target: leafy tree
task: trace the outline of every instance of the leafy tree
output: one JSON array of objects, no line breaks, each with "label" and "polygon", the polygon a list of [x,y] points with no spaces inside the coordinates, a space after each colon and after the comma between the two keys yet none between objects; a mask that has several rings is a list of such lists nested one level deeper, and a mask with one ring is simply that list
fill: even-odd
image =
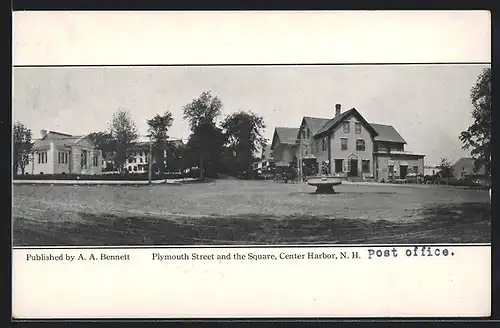
[{"label": "leafy tree", "polygon": [[224,135],[221,129],[220,129],[214,124],[206,122],[195,127],[188,141],[187,146],[188,151],[191,153],[191,160],[193,164],[197,162],[200,168],[200,178],[203,178],[205,174],[210,177],[215,177],[219,172],[220,161],[225,141]]},{"label": "leafy tree", "polygon": [[222,127],[225,132],[226,138],[229,145],[234,151],[236,154],[236,166],[238,173],[249,172],[251,171],[251,166],[255,159],[254,155],[256,151],[265,147],[266,145],[266,139],[262,136],[265,126],[263,118],[252,112],[239,111],[226,117],[222,124]]},{"label": "leafy tree", "polygon": [[13,127],[13,166],[14,174],[17,174],[20,168],[23,175],[26,167],[29,163],[31,154],[33,146],[32,139],[32,133],[30,129],[20,122],[16,122]]},{"label": "leafy tree", "polygon": [[166,146],[167,154],[167,163],[169,171],[182,171],[185,169],[187,156],[186,152],[186,148],[184,144],[177,144],[173,142],[167,142]]},{"label": "leafy tree", "polygon": [[486,68],[478,77],[470,92],[471,101],[474,108],[472,112],[473,124],[465,131],[461,132],[459,139],[462,141],[464,150],[471,149],[471,154],[475,159],[475,168],[477,169],[481,164],[485,164],[485,173],[490,176],[491,172],[491,87],[491,68]]},{"label": "leafy tree", "polygon": [[98,132],[89,133],[88,137],[92,143],[96,146],[97,149],[101,150],[105,159],[112,156],[116,150],[116,141],[113,137],[111,133],[103,131]]},{"label": "leafy tree", "polygon": [[116,153],[114,157],[115,164],[121,172],[128,157],[128,151],[134,144],[137,140],[138,136],[138,132],[136,123],[132,120],[130,112],[124,109],[120,109],[114,113],[112,120],[109,127],[112,136],[116,141]]},{"label": "leafy tree", "polygon": [[195,128],[204,123],[211,124],[215,124],[215,120],[220,116],[222,111],[223,105],[222,101],[216,96],[212,96],[210,91],[204,91],[199,97],[195,99],[190,103],[183,107],[183,119],[188,120],[191,131],[194,131]]},{"label": "leafy tree", "polygon": [[[102,154],[104,160],[108,161],[113,160],[116,153],[117,147],[117,143],[110,132],[101,131],[99,132],[94,132],[89,134],[88,137],[92,143],[96,146],[97,149],[101,150]],[[110,170],[114,167],[110,166],[106,166],[106,170]]]},{"label": "leafy tree", "polygon": [[449,178],[453,177],[453,168],[451,164],[446,158],[442,158],[441,161],[441,162],[438,166],[439,172],[439,176],[445,178]]},{"label": "leafy tree", "polygon": [[217,174],[217,169],[220,159],[224,142],[224,137],[221,130],[216,125],[216,119],[221,115],[223,104],[221,100],[216,96],[212,96],[210,91],[205,91],[197,98],[183,107],[183,119],[188,121],[192,133],[191,134],[187,144],[187,147],[190,153],[190,160],[197,162],[200,169],[200,177],[203,178],[206,171],[211,177]]},{"label": "leafy tree", "polygon": [[167,150],[168,130],[172,125],[174,120],[171,112],[167,111],[162,115],[157,114],[151,119],[147,119],[148,131],[152,139],[153,145],[153,149],[154,157],[156,161],[156,166],[160,172],[165,172],[164,160],[165,160],[163,152]]}]

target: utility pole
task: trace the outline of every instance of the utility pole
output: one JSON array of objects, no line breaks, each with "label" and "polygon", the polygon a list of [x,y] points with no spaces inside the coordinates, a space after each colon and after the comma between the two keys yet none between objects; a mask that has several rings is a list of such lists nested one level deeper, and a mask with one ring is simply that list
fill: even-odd
[{"label": "utility pole", "polygon": [[149,144],[149,150],[148,167],[149,165],[148,174],[148,184],[151,184],[152,180],[152,139],[150,135]]},{"label": "utility pole", "polygon": [[301,126],[300,130],[300,134],[299,132],[300,140],[299,138],[300,143],[299,154],[299,182],[302,182],[302,154],[303,148],[302,150],[303,144],[302,145],[303,134],[303,130]]}]

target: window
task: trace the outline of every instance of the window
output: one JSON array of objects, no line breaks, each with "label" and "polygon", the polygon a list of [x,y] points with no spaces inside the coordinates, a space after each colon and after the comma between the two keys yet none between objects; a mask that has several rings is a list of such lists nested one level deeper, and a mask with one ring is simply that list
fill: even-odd
[{"label": "window", "polygon": [[129,172],[132,171],[132,167],[130,166],[128,166],[128,170]]},{"label": "window", "polygon": [[341,138],[341,150],[346,150],[348,149],[347,145],[348,139],[346,138]]},{"label": "window", "polygon": [[362,172],[365,173],[370,173],[370,161],[368,160],[362,160]]},{"label": "window", "polygon": [[357,122],[355,122],[355,132],[356,134],[360,134],[361,132],[361,123]]},{"label": "window", "polygon": [[68,162],[68,154],[65,152],[58,152],[58,163],[61,164],[67,164]]},{"label": "window", "polygon": [[335,159],[335,173],[339,173],[343,172],[343,159]]},{"label": "window", "polygon": [[47,152],[39,152],[38,155],[38,163],[40,164],[47,163]]},{"label": "window", "polygon": [[306,138],[309,139],[310,137],[310,133],[309,129],[306,129]]},{"label": "window", "polygon": [[327,138],[325,137],[323,138],[322,139],[322,151],[326,151],[327,147]]},{"label": "window", "polygon": [[365,141],[362,139],[357,139],[356,142],[356,150],[359,151],[365,151]]},{"label": "window", "polygon": [[133,168],[133,171],[137,171],[138,169],[137,165],[136,167],[135,165]]},{"label": "window", "polygon": [[143,163],[143,159],[144,158],[140,157],[140,163]]},{"label": "window", "polygon": [[349,122],[343,122],[343,132],[345,133],[349,133],[350,127],[350,126]]},{"label": "window", "polygon": [[413,170],[415,174],[419,174],[418,170],[418,166],[414,166],[413,169]]},{"label": "window", "polygon": [[392,174],[390,175],[394,174],[394,165],[389,165],[388,168],[389,174]]},{"label": "window", "polygon": [[96,155],[94,155],[92,161],[92,165],[96,167],[98,166],[98,156]]}]

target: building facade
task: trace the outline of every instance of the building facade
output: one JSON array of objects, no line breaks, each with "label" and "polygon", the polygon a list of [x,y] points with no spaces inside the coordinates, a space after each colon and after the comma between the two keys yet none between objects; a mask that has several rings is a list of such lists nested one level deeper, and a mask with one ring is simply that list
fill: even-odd
[{"label": "building facade", "polygon": [[[394,179],[404,179],[409,174],[424,175],[424,155],[405,151],[406,142],[393,126],[373,123],[368,123],[355,108],[342,112],[341,105],[336,104],[334,117],[330,119],[320,118],[304,117],[295,137],[295,142],[291,142],[289,135],[291,128],[277,128],[273,138],[274,154],[281,158],[287,159],[291,154],[302,160],[303,171],[306,176],[315,175],[320,173],[333,175],[341,177],[352,177],[368,179],[379,181],[390,181]],[[280,141],[284,138],[290,140],[288,145]]]},{"label": "building facade", "polygon": [[[147,173],[149,170],[149,156],[150,146],[149,141],[140,141],[136,143],[130,148],[129,152],[129,156],[124,165],[124,169],[130,173]],[[167,142],[176,147],[180,147],[184,143],[180,140],[172,140]],[[164,164],[167,169],[168,167],[167,158],[168,158],[166,149],[164,152]],[[153,155],[152,165],[156,163]],[[156,169],[156,173],[159,173],[159,169]]]},{"label": "building facade", "polygon": [[481,176],[485,175],[485,165],[480,165],[476,170],[475,163],[475,159],[471,157],[463,157],[458,160],[452,165],[452,173],[455,179],[462,179],[467,178],[473,176]]},{"label": "building facade", "polygon": [[95,148],[91,141],[85,136],[75,136],[53,131],[41,130],[41,139],[35,141],[30,161],[25,169],[25,173],[30,174],[102,174],[103,161],[101,151]]},{"label": "building facade", "polygon": [[271,147],[272,152],[272,156],[274,163],[277,167],[288,167],[292,161],[296,158],[298,148],[297,137],[299,130],[298,128],[277,127],[274,132]]}]

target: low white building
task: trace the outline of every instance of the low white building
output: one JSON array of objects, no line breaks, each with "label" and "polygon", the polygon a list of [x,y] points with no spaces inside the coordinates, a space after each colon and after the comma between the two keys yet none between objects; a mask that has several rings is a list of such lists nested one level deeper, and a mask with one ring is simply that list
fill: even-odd
[{"label": "low white building", "polygon": [[426,165],[428,166],[424,166],[424,176],[432,176],[438,174],[440,171],[439,167],[437,166]]},{"label": "low white building", "polygon": [[24,168],[25,174],[102,174],[102,154],[100,150],[96,149],[92,142],[85,136],[75,136],[68,134],[53,131],[41,130],[41,139],[35,141],[29,164]]},{"label": "low white building", "polygon": [[[149,156],[150,146],[149,141],[141,140],[134,145],[134,147],[129,150],[130,157],[126,161],[124,165],[124,169],[130,173],[136,173],[138,174],[143,173],[147,173],[149,169]],[[170,142],[177,146],[182,145],[182,140],[170,140],[167,142]],[[164,151],[165,166],[167,166],[167,153],[168,152]],[[154,158],[152,164],[156,162]]]}]

